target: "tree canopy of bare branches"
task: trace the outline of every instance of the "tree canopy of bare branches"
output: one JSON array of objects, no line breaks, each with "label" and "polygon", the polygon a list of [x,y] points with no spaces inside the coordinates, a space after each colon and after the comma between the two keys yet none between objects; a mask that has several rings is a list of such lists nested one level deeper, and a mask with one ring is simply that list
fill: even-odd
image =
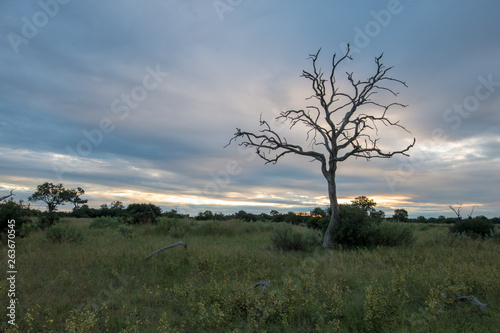
[{"label": "tree canopy of bare branches", "polygon": [[383,151],[379,145],[378,132],[380,125],[399,128],[409,133],[399,122],[390,120],[388,114],[394,108],[405,108],[403,104],[395,102],[389,103],[383,98],[375,98],[385,93],[394,98],[399,94],[389,87],[393,84],[407,87],[406,83],[398,79],[392,78],[388,74],[392,67],[385,67],[382,62],[383,54],[375,58],[375,71],[369,78],[361,80],[356,79],[353,72],[346,72],[346,84],[341,85],[337,78],[340,66],[352,59],[349,44],[346,51],[342,56],[333,55],[330,72],[326,74],[319,68],[318,60],[321,49],[310,55],[312,70],[302,72],[301,76],[310,81],[313,95],[306,99],[315,102],[303,109],[282,111],[276,120],[290,124],[290,129],[302,124],[306,129],[307,145],[291,143],[270,126],[267,121],[260,118],[261,130],[255,133],[238,129],[227,145],[240,140],[239,145],[256,148],[257,155],[267,163],[276,164],[284,155],[293,154],[306,156],[320,163],[322,172],[328,184],[328,191],[331,207],[331,219],[324,237],[323,248],[331,245],[331,234],[335,224],[339,221],[339,210],[335,179],[338,163],[344,161],[350,157],[373,158],[390,158],[397,154],[408,156],[407,152],[414,146],[415,140],[404,148],[392,151]]}]

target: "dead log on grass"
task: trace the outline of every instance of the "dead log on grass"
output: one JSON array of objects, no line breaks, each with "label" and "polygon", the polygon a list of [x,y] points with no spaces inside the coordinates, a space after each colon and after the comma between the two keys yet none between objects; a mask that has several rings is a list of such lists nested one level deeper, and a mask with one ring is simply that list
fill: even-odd
[{"label": "dead log on grass", "polygon": [[481,302],[476,298],[473,296],[457,296],[456,295],[455,300],[459,300],[466,299],[470,301],[476,305],[480,310],[485,311],[487,305]]},{"label": "dead log on grass", "polygon": [[180,241],[176,243],[159,249],[150,254],[142,260],[145,261],[149,260],[153,255],[154,255],[158,253],[167,249],[175,247],[180,245],[184,245],[185,248],[187,248],[187,244],[183,241]]}]

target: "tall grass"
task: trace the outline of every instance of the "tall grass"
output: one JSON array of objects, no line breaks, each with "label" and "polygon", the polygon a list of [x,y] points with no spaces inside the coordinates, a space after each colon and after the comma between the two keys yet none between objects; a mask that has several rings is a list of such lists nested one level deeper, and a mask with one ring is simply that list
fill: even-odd
[{"label": "tall grass", "polygon": [[[309,332],[313,331],[336,332],[493,332],[498,330],[500,319],[500,244],[492,240],[459,239],[452,241],[437,241],[439,234],[447,235],[447,231],[434,228],[417,231],[418,240],[413,246],[351,250],[326,250],[279,252],[273,250],[271,239],[274,225],[233,221],[191,223],[188,219],[177,223],[189,226],[182,238],[188,245],[187,249],[178,247],[161,252],[146,262],[141,261],[148,253],[180,240],[170,231],[159,233],[156,226],[134,226],[129,238],[114,229],[89,228],[90,220],[70,221],[86,235],[81,243],[51,243],[41,230],[17,241],[18,280],[16,285],[18,300],[16,318],[17,327],[10,327],[4,322],[0,329],[9,332],[259,332]],[[474,295],[489,307],[482,312],[471,302],[454,300],[456,295]],[[6,270],[1,270],[0,290],[2,301],[7,299]],[[253,287],[259,281],[270,282],[264,294],[262,286]],[[6,319],[6,307],[2,306],[0,314]],[[294,232],[304,232],[304,228],[294,227]],[[2,244],[2,253],[6,253],[7,247]]]}]

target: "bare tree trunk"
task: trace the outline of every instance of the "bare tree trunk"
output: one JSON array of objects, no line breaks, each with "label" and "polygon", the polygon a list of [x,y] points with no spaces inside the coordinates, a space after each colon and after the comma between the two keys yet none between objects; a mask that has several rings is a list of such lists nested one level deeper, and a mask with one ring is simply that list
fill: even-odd
[{"label": "bare tree trunk", "polygon": [[336,191],[336,187],[335,178],[327,177],[328,185],[328,190],[330,202],[331,216],[327,229],[324,236],[323,245],[322,243],[323,248],[327,248],[331,246],[332,242],[331,237],[334,226],[338,223],[339,219],[339,208],[337,196]]}]

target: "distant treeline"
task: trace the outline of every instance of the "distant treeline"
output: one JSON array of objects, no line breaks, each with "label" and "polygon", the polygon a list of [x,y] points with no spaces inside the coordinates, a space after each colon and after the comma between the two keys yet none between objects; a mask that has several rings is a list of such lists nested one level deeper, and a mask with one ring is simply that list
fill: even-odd
[{"label": "distant treeline", "polygon": [[[112,217],[125,217],[134,215],[141,211],[156,217],[162,216],[176,218],[193,218],[197,220],[227,220],[236,219],[248,222],[260,221],[285,222],[293,224],[299,224],[304,223],[313,226],[325,223],[324,220],[330,218],[329,209],[317,207],[308,213],[301,213],[293,212],[281,213],[276,210],[271,210],[269,214],[265,213],[256,214],[241,210],[232,214],[225,214],[208,210],[199,213],[195,216],[180,213],[174,209],[164,211],[158,206],[151,203],[134,203],[125,207],[121,201],[115,201],[110,204],[104,204],[97,208],[91,208],[85,204],[79,207],[75,207],[71,212],[65,212],[57,211],[53,213],[63,217],[92,218],[107,216]],[[423,216],[419,216],[416,218],[410,218],[405,214],[394,217],[379,217],[371,212],[367,212],[373,219],[382,218],[388,220],[411,223],[451,224],[457,222],[457,217],[447,217],[443,216],[427,218]],[[45,213],[40,211],[22,203],[21,204],[24,214],[30,216],[38,216]],[[500,225],[500,217],[488,218],[482,215],[472,217],[465,217],[462,219],[486,220]],[[405,213],[407,212],[403,210],[397,210]],[[10,204],[15,204],[11,199]],[[343,206],[352,206],[350,205],[340,205]]]},{"label": "distant treeline", "polygon": [[[307,213],[299,213],[293,212],[281,213],[272,209],[269,214],[263,213],[257,214],[246,212],[242,210],[232,214],[225,214],[208,210],[199,213],[193,217],[188,214],[183,214],[174,209],[164,211],[157,205],[150,203],[134,203],[125,207],[121,201],[115,201],[110,204],[104,204],[99,208],[91,208],[86,204],[76,207],[70,212],[53,211],[49,213],[33,209],[22,202],[17,203],[11,200],[0,203],[0,217],[2,221],[0,229],[4,230],[8,219],[15,219],[20,220],[34,217],[39,219],[41,225],[54,225],[60,218],[69,217],[85,218],[116,217],[123,223],[132,224],[139,224],[156,223],[156,218],[163,217],[182,219],[209,220],[216,220],[221,221],[235,219],[250,222],[260,221],[275,222],[284,222],[296,225],[301,225],[320,230],[325,230],[330,218],[329,210],[318,207]],[[354,209],[363,211],[363,215],[374,221],[388,220],[409,223],[452,224],[458,221],[458,217],[446,217],[442,216],[426,218],[422,216],[415,218],[409,218],[406,211],[402,209],[397,210],[393,217],[387,217],[372,209],[353,204],[341,205],[341,217],[350,210]],[[481,215],[474,217],[463,218],[460,220],[468,220],[482,222],[488,221],[496,224],[500,224],[500,217],[490,219]]]}]

